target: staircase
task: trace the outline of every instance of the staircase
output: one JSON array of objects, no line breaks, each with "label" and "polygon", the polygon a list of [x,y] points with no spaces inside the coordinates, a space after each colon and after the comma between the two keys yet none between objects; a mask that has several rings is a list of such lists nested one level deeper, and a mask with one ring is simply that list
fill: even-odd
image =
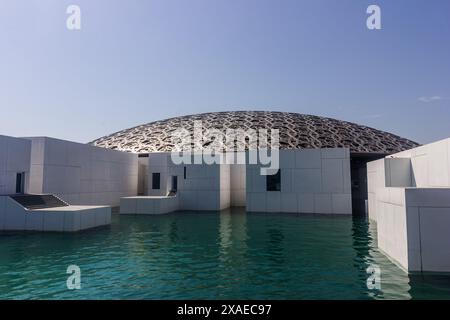
[{"label": "staircase", "polygon": [[9,196],[18,203],[25,208],[29,210],[41,209],[58,207],[62,207],[69,206],[68,204],[56,196],[51,194],[39,195],[23,194],[25,195],[15,195]]}]

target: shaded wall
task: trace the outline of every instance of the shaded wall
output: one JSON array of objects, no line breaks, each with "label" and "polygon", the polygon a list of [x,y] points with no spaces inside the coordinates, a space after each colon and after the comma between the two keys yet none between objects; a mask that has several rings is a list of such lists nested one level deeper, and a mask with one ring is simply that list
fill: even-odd
[{"label": "shaded wall", "polygon": [[266,176],[260,174],[261,165],[247,165],[246,174],[246,193],[247,211],[266,212],[289,212],[335,214],[352,214],[350,171],[350,159],[349,148],[333,148],[331,149],[314,149],[280,150],[281,191],[266,191]]},{"label": "shaded wall", "polygon": [[31,143],[29,140],[0,135],[0,194],[14,194],[16,191],[16,183],[17,173],[25,173],[25,183],[24,188],[26,193],[28,186],[30,167]]},{"label": "shaded wall", "polygon": [[121,197],[137,195],[138,159],[136,154],[121,152],[68,141],[44,137],[29,138],[32,143],[31,160],[30,193],[54,193],[70,204],[75,205],[119,205]]}]

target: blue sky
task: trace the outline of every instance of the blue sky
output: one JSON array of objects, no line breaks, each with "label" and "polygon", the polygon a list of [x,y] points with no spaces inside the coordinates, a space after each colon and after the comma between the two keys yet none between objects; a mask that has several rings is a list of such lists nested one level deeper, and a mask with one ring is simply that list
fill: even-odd
[{"label": "blue sky", "polygon": [[[301,0],[87,0],[0,0],[0,134],[19,136],[45,135],[82,142],[86,142],[122,129],[164,118],[201,112],[239,110],[272,110],[305,113],[331,117],[367,125],[425,143],[450,136],[450,0],[421,1]],[[382,30],[367,30],[366,25],[366,8],[371,4],[380,5],[382,15]],[[80,5],[82,15],[80,32],[66,29],[66,7],[71,4]]]}]

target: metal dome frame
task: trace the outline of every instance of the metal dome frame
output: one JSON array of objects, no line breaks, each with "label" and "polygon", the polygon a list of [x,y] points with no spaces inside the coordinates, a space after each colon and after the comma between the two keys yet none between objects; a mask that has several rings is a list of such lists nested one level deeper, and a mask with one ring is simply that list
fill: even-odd
[{"label": "metal dome frame", "polygon": [[[203,128],[213,128],[223,130],[240,128],[244,130],[253,129],[279,129],[280,140],[279,149],[331,148],[342,147],[348,147],[352,153],[366,153],[389,154],[420,146],[416,142],[382,131],[373,128],[331,118],[287,112],[251,111],[229,111],[227,112],[214,112],[189,115],[152,122],[117,132],[90,142],[94,146],[142,154],[154,152],[171,152],[173,147],[171,133],[181,127],[185,128],[193,134],[194,121],[201,120]],[[208,140],[203,143],[208,144]]]}]

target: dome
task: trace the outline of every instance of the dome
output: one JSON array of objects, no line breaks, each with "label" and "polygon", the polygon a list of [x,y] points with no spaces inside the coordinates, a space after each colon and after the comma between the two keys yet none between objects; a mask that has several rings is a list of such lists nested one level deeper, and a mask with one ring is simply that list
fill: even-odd
[{"label": "dome", "polygon": [[[225,133],[226,129],[279,129],[280,140],[279,145],[280,149],[328,148],[341,147],[349,147],[352,153],[376,153],[389,154],[416,147],[420,144],[401,137],[369,127],[330,118],[296,113],[257,111],[233,111],[231,112],[216,112],[182,116],[149,123],[123,130],[113,134],[95,140],[90,143],[95,146],[136,153],[167,152],[172,151],[172,133],[179,128],[186,128],[193,135],[194,121],[201,120],[203,128],[218,129]],[[212,143],[204,140],[204,145]]]}]

